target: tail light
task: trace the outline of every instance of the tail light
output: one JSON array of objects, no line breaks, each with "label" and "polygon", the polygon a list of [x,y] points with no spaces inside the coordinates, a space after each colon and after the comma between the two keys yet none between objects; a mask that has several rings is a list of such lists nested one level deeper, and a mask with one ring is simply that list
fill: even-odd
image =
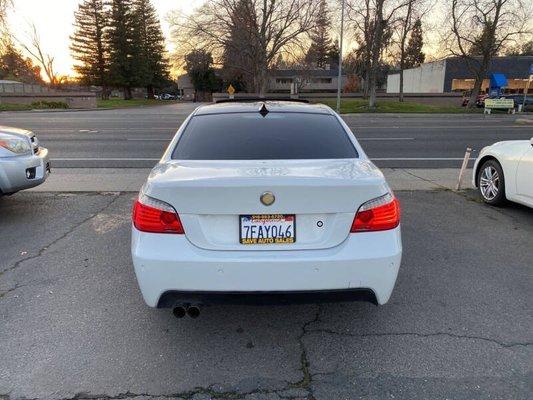
[{"label": "tail light", "polygon": [[152,198],[141,193],[135,202],[133,208],[133,213],[132,217],[135,228],[142,232],[184,234],[184,230],[178,215],[174,208],[169,204],[159,200]]},{"label": "tail light", "polygon": [[400,224],[400,205],[398,199],[393,196],[390,192],[385,195],[368,201],[359,208],[352,224],[351,233],[359,232],[378,231],[387,230],[395,228]]}]

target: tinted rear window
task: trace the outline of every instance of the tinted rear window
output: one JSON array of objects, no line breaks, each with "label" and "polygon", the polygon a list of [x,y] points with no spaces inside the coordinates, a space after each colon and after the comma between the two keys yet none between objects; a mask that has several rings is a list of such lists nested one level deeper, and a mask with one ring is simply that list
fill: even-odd
[{"label": "tinted rear window", "polygon": [[279,113],[271,112],[264,117],[258,113],[232,113],[194,116],[189,122],[178,142],[173,154],[173,159],[192,160],[252,160],[275,159],[323,159],[356,158],[357,153],[347,134],[337,119],[333,115],[304,113]]}]

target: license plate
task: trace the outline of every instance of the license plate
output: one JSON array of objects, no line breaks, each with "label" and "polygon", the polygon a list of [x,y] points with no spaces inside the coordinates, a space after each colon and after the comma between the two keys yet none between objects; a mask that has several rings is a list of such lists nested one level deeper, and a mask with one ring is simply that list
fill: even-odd
[{"label": "license plate", "polygon": [[245,245],[264,244],[288,244],[295,243],[296,239],[296,226],[294,214],[267,214],[263,215],[240,215],[240,243]]}]

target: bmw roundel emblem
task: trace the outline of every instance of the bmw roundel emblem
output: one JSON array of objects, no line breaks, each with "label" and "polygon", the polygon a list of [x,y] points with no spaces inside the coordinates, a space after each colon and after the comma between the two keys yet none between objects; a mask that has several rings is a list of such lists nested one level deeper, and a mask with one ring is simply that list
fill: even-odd
[{"label": "bmw roundel emblem", "polygon": [[271,192],[265,192],[260,196],[260,200],[265,206],[269,206],[272,205],[275,201],[275,197],[273,193]]}]

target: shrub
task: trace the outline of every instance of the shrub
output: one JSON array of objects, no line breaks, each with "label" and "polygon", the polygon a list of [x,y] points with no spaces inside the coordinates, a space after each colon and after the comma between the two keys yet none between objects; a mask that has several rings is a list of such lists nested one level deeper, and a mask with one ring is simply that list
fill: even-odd
[{"label": "shrub", "polygon": [[58,101],[38,101],[36,102],[32,102],[31,104],[31,108],[38,109],[68,109],[69,107],[67,103]]}]

